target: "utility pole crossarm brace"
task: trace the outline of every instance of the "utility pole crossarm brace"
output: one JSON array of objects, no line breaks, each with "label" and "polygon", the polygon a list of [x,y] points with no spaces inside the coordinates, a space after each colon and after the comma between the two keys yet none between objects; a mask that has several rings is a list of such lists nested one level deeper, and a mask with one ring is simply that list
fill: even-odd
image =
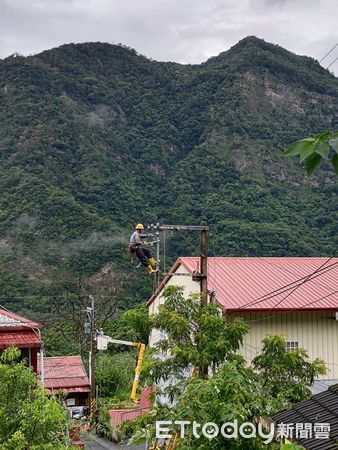
[{"label": "utility pole crossarm brace", "polygon": [[169,225],[163,224],[165,225],[155,224],[157,225],[152,224],[149,228],[157,230],[162,230],[183,231],[209,231],[209,227],[206,225]]}]

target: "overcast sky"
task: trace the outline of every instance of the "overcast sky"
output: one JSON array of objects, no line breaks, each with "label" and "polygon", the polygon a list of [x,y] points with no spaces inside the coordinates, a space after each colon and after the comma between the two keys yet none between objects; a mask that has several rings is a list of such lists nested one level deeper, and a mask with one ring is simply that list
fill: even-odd
[{"label": "overcast sky", "polygon": [[[333,0],[0,0],[0,59],[16,52],[24,55],[33,54],[65,43],[76,42],[99,41],[113,43],[122,43],[134,48],[141,53],[156,60],[186,63],[199,63],[229,48],[245,36],[254,35],[270,42],[278,44],[298,54],[311,56],[319,60],[338,42],[338,0]],[[338,45],[322,63],[325,68],[338,57]],[[329,68],[338,75],[338,60]]]}]

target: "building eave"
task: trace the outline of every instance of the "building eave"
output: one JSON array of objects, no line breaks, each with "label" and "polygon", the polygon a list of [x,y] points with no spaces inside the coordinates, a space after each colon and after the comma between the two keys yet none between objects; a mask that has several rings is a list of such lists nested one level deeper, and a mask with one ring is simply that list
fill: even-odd
[{"label": "building eave", "polygon": [[164,278],[160,285],[153,294],[150,298],[147,303],[147,307],[148,307],[152,304],[155,299],[161,292],[167,283],[175,273],[180,266],[181,264],[187,271],[187,273],[192,274],[192,273],[188,268],[187,266],[181,258],[178,258],[177,260],[171,268],[168,275]]},{"label": "building eave", "polygon": [[231,314],[254,313],[258,314],[261,313],[276,313],[281,314],[291,312],[295,313],[296,312],[306,313],[307,312],[338,312],[338,305],[335,309],[330,307],[326,308],[290,308],[280,309],[282,308],[276,309],[267,308],[253,309],[246,308],[240,309],[223,309],[223,315]]},{"label": "building eave", "polygon": [[1,314],[10,318],[14,320],[16,322],[6,322],[5,324],[1,324],[1,319],[0,322],[0,327],[2,328],[6,328],[6,329],[10,328],[14,329],[14,327],[28,327],[36,329],[41,329],[42,325],[36,322],[27,319],[23,317],[13,313],[7,310],[0,308],[0,314]]}]

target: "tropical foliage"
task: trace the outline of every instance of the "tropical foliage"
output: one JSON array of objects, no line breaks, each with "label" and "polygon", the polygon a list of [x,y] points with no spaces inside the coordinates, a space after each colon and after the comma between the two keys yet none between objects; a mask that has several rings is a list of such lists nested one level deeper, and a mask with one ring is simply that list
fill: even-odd
[{"label": "tropical foliage", "polygon": [[[170,399],[174,401],[170,410],[165,407],[161,408],[148,416],[137,421],[134,427],[125,425],[123,430],[143,439],[147,431],[154,434],[154,420],[164,420],[196,422],[200,424],[215,423],[220,430],[223,423],[238,421],[239,425],[248,422],[255,425],[263,415],[270,416],[277,411],[289,407],[298,401],[308,398],[311,394],[310,387],[315,377],[325,372],[325,366],[322,360],[309,361],[306,351],[301,349],[288,353],[285,339],[279,336],[269,336],[264,339],[261,353],[253,361],[252,367],[248,367],[244,359],[237,353],[247,328],[244,322],[238,321],[226,322],[215,305],[202,306],[197,298],[184,299],[181,288],[171,287],[164,292],[165,301],[160,310],[152,319],[152,326],[159,332],[165,333],[149,354],[148,371],[153,380],[159,384],[159,402]],[[271,435],[268,447],[257,433],[249,439],[243,438],[226,438],[219,434],[211,440],[201,433],[199,438],[194,433],[192,427],[187,427],[185,438],[178,441],[177,449],[246,449],[278,448]],[[178,433],[180,428],[173,427],[172,434]]]},{"label": "tropical foliage", "polygon": [[66,441],[67,413],[54,397],[50,397],[37,386],[36,376],[24,362],[18,362],[21,352],[15,348],[9,348],[3,352],[0,358],[0,448],[6,450],[47,450],[61,450],[69,448]]},{"label": "tropical foliage", "polygon": [[338,175],[338,133],[334,133],[328,130],[317,134],[313,137],[302,139],[295,142],[284,151],[284,154],[288,156],[299,155],[300,159],[300,163],[304,162],[306,166],[308,175],[311,175],[317,167],[319,167],[323,160],[329,160],[331,163],[337,175]]}]

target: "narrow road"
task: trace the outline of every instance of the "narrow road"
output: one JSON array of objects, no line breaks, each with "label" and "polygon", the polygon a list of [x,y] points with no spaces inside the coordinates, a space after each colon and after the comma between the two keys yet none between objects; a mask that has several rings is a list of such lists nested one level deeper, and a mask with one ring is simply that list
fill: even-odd
[{"label": "narrow road", "polygon": [[93,435],[94,434],[87,434],[82,436],[82,438],[86,445],[86,449],[89,450],[144,450],[145,446],[146,445],[132,446],[124,445],[120,445],[114,444],[106,440]]}]

